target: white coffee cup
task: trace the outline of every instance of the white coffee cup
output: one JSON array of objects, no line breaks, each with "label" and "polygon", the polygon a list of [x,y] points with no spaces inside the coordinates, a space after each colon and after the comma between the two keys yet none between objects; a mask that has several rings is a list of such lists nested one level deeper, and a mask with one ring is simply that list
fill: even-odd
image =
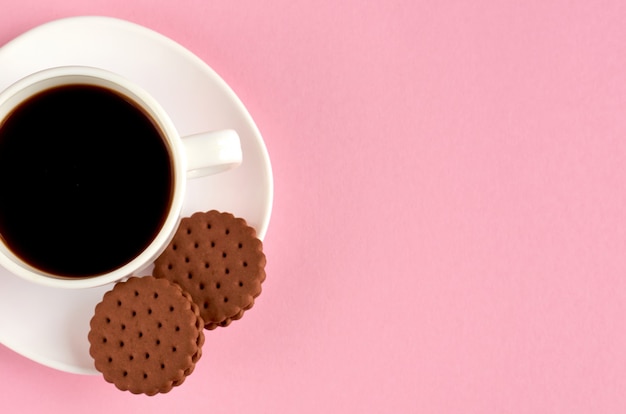
[{"label": "white coffee cup", "polygon": [[162,223],[156,231],[156,236],[130,260],[109,271],[102,273],[70,276],[52,273],[28,262],[15,252],[4,237],[0,233],[0,264],[11,272],[29,281],[53,287],[66,288],[86,288],[104,285],[121,280],[149,266],[165,248],[172,238],[179,224],[186,188],[187,179],[222,172],[237,166],[242,162],[242,152],[239,137],[235,131],[227,130],[203,132],[187,137],[180,137],[171,119],[159,103],[148,93],[136,84],[114,73],[97,68],[80,66],[63,66],[44,70],[30,75],[18,81],[0,93],[0,133],[6,119],[26,100],[52,88],[68,85],[90,85],[111,90],[131,101],[140,108],[158,129],[169,154],[171,169],[171,192],[169,205]]}]

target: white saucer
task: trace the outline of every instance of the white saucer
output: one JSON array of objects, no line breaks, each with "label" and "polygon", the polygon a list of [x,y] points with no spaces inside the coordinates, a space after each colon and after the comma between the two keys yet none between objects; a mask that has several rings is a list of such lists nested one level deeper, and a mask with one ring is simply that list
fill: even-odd
[{"label": "white saucer", "polygon": [[[242,103],[230,88],[215,72],[196,56],[175,42],[153,31],[129,22],[103,17],[75,17],[51,22],[27,32],[0,48],[0,91],[27,74],[50,67],[68,65],[84,65],[95,66],[117,72],[142,86],[162,103],[183,136],[205,130],[232,128],[237,130],[242,141],[243,163],[239,168],[219,175],[189,181],[183,216],[211,209],[227,211],[244,218],[256,229],[261,239],[266,233],[272,208],[273,186],[271,167],[266,148],[257,127]],[[112,285],[86,290],[64,290],[33,285],[0,268],[0,343],[37,362],[56,369],[73,373],[98,374],[88,353],[87,333],[94,307]]]}]

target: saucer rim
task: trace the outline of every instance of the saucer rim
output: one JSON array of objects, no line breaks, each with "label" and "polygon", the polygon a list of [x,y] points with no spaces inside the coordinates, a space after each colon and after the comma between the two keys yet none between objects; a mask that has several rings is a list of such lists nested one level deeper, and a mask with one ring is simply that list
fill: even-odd
[{"label": "saucer rim", "polygon": [[[262,240],[266,237],[273,207],[274,189],[274,181],[271,163],[265,142],[257,126],[248,110],[230,86],[204,61],[188,49],[172,39],[149,28],[130,21],[108,16],[100,16],[88,15],[62,18],[44,23],[23,32],[0,46],[0,56],[4,51],[20,47],[20,43],[31,36],[39,36],[49,30],[60,30],[56,27],[80,22],[83,26],[91,22],[95,22],[99,25],[110,25],[110,30],[115,31],[117,27],[122,27],[125,32],[134,32],[139,36],[161,44],[171,49],[172,53],[180,55],[181,59],[187,60],[190,64],[201,70],[203,77],[207,77],[229,96],[230,102],[252,131],[260,151],[257,155],[262,158],[267,189],[263,192],[267,195],[263,203],[264,211],[260,216],[261,220],[257,226],[257,237]],[[96,375],[100,373],[92,367],[88,368],[82,365],[70,363],[39,354],[33,348],[25,349],[13,346],[5,340],[0,340],[0,344],[13,351],[41,365],[65,372],[77,374]],[[95,289],[110,288],[111,283]]]}]

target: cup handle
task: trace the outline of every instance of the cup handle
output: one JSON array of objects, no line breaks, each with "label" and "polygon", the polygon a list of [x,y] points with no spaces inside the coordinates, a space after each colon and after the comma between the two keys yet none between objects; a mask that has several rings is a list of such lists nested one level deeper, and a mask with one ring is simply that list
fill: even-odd
[{"label": "cup handle", "polygon": [[242,160],[242,151],[239,137],[236,131],[229,129],[223,130],[200,133],[184,137],[182,139],[187,158],[187,178],[194,178],[215,174],[229,170],[241,164]]}]

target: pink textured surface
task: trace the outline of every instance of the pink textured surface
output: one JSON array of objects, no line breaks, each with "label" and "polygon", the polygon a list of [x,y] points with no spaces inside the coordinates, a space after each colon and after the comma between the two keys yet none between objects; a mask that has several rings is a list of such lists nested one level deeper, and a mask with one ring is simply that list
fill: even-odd
[{"label": "pink textured surface", "polygon": [[230,327],[207,335],[204,355],[190,379],[169,394],[150,398],[119,392],[100,378],[64,374],[36,364],[0,346],[0,369],[4,378],[0,400],[0,411],[81,413],[176,412],[197,408],[210,413],[625,413],[626,409],[626,150],[626,9],[623,2],[553,1],[315,1],[113,0],[75,1],[4,0],[0,17],[0,44],[41,23],[61,17],[90,14],[124,18],[168,35],[200,56],[228,82],[250,110],[266,140],[275,173],[275,205],[265,244],[268,278],[255,308]]}]

